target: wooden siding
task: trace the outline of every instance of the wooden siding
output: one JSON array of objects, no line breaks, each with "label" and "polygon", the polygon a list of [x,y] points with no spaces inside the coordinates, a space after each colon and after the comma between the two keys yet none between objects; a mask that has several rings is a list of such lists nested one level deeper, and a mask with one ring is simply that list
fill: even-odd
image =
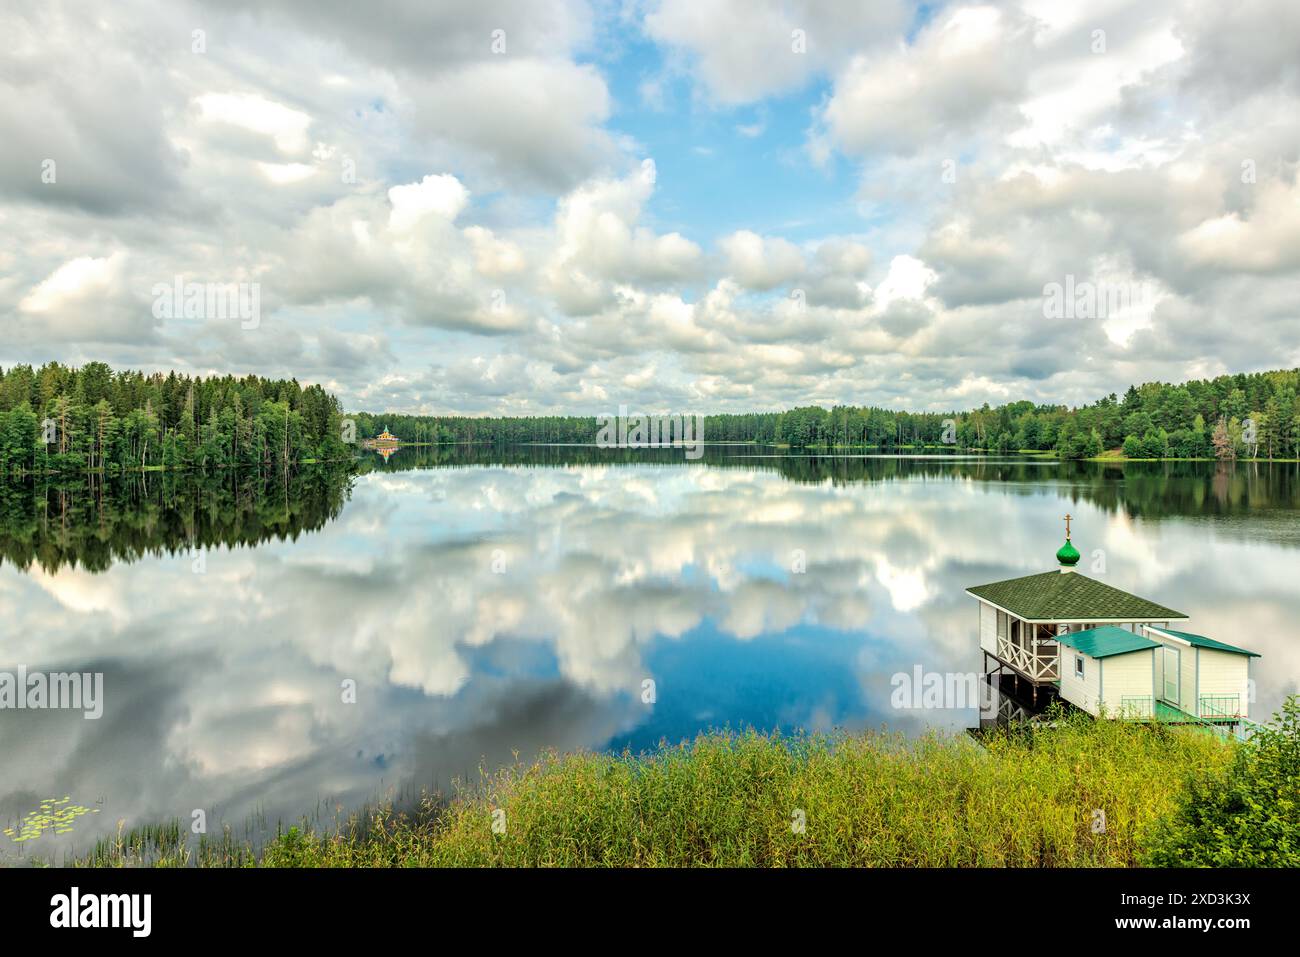
[{"label": "wooden siding", "polygon": [[1180,700],[1177,705],[1181,710],[1193,715],[1198,714],[1197,693],[1198,678],[1197,673],[1197,649],[1193,647],[1183,647],[1180,654],[1181,677],[1180,690]]},{"label": "wooden siding", "polygon": [[1240,715],[1248,714],[1248,656],[1204,648],[1200,648],[1199,696],[1202,700],[1207,696],[1238,696]]},{"label": "wooden siding", "polygon": [[986,602],[979,601],[979,642],[981,649],[996,656],[997,650],[996,632],[997,620],[997,611]]},{"label": "wooden siding", "polygon": [[1150,699],[1152,692],[1152,656],[1158,649],[1148,650],[1110,656],[1102,660],[1102,692],[1106,711],[1109,716],[1119,717],[1122,713],[1122,705],[1125,698],[1135,698]]},{"label": "wooden siding", "polygon": [[[1060,697],[1094,716],[1098,715],[1101,687],[1101,662],[1061,644],[1059,665],[1060,677]],[[1084,660],[1084,679],[1075,678],[1075,659],[1076,655]]]}]

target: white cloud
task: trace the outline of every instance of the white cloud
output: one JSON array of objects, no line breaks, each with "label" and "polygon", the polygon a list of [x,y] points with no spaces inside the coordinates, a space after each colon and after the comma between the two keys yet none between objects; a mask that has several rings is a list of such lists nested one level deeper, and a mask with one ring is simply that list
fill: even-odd
[{"label": "white cloud", "polygon": [[311,122],[309,115],[258,95],[249,93],[209,93],[198,97],[195,101],[204,122],[222,123],[242,128],[271,138],[279,151],[287,155],[299,155],[309,146],[308,132]]},{"label": "white cloud", "polygon": [[65,262],[27,292],[17,304],[18,320],[16,331],[21,338],[33,341],[146,342],[154,339],[154,321],[148,301],[133,294],[127,270],[128,258],[125,252],[117,251],[105,257],[81,256]]},{"label": "white cloud", "polygon": [[800,88],[816,75],[831,72],[854,50],[887,42],[907,25],[908,15],[905,3],[889,0],[867,3],[820,0],[716,0],[710,4],[691,0],[659,0],[647,9],[643,26],[650,37],[684,53],[709,96],[728,104],[743,103]]},{"label": "white cloud", "polygon": [[791,243],[778,237],[764,238],[749,230],[743,230],[721,239],[720,246],[725,258],[725,266],[728,275],[747,288],[758,290],[769,290],[790,281],[803,273],[805,265],[801,252]]},{"label": "white cloud", "polygon": [[56,313],[69,307],[83,304],[111,291],[120,281],[124,256],[119,253],[111,257],[103,258],[82,257],[66,262],[32,290],[19,304],[19,308],[28,313],[41,314]]},{"label": "white cloud", "polygon": [[661,282],[691,277],[699,267],[703,256],[699,247],[678,233],[658,234],[638,223],[644,206],[654,191],[657,174],[655,163],[647,158],[633,174],[621,179],[603,179],[587,182],[559,200],[555,221],[556,244],[545,273],[546,285],[569,314],[583,315],[613,301],[615,283]]},{"label": "white cloud", "polygon": [[911,152],[979,129],[998,108],[1012,108],[1026,87],[1033,36],[1031,23],[1012,11],[983,6],[954,8],[944,12],[922,30],[915,42],[888,53],[856,56],[836,79],[834,92],[821,116],[833,141],[847,152],[858,154],[881,151]]},{"label": "white cloud", "polygon": [[279,164],[259,163],[258,168],[271,182],[280,185],[298,183],[314,175],[317,171],[316,167],[307,164],[299,163]]},{"label": "white cloud", "polygon": [[1272,273],[1296,270],[1300,265],[1300,182],[1284,183],[1276,179],[1259,184],[1253,208],[1245,215],[1235,211],[1203,221],[1179,237],[1179,247],[1195,265],[1218,269],[1257,273]]},{"label": "white cloud", "polygon": [[922,300],[937,277],[934,272],[923,262],[911,256],[899,255],[891,261],[888,274],[875,289],[875,307],[883,311],[898,300]]},{"label": "white cloud", "polygon": [[417,130],[433,141],[449,162],[477,161],[494,185],[514,185],[512,179],[523,179],[527,185],[545,189],[565,189],[614,162],[618,154],[613,138],[601,127],[610,114],[610,97],[602,76],[592,67],[563,60],[509,58],[471,64],[427,81],[414,81],[407,94]]},{"label": "white cloud", "polygon": [[448,222],[454,221],[469,203],[469,192],[452,174],[428,175],[418,183],[395,186],[389,189],[388,194],[392,209],[389,219],[389,228],[398,233],[407,233],[427,216],[431,215]]}]

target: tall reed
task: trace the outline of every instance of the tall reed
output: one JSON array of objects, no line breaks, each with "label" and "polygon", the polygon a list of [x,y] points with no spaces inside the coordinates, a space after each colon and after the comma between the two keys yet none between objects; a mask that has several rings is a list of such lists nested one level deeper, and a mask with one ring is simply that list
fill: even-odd
[{"label": "tall reed", "polygon": [[261,863],[272,866],[1126,866],[1136,865],[1144,837],[1159,817],[1171,811],[1189,776],[1223,769],[1237,746],[1196,731],[1095,720],[1076,715],[1042,728],[994,736],[981,745],[963,735],[930,734],[916,741],[892,734],[792,736],[755,733],[713,733],[645,755],[553,754],[485,776],[446,806],[428,804],[415,816],[384,809],[329,833],[294,828],[266,848]]}]

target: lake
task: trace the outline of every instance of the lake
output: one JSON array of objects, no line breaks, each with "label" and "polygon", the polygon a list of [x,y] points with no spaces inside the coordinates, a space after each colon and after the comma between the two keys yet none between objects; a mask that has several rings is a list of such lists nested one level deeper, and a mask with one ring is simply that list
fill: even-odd
[{"label": "lake", "polygon": [[1186,628],[1255,650],[1253,719],[1265,720],[1300,678],[1300,475],[1295,464],[1131,463],[1121,466],[1022,458],[795,456],[749,446],[711,446],[698,462],[671,450],[633,452],[576,447],[402,449],[386,462],[369,454],[355,476],[321,467],[290,478],[153,476],[0,486],[0,671],[102,673],[102,717],[71,710],[0,710],[0,825],[12,828],[51,798],[88,811],[21,844],[0,836],[3,859],[87,849],[95,837],[140,823],[207,813],[209,831],[346,813],[371,800],[438,790],[546,749],[644,749],[713,728],[960,730],[976,722],[975,708],[897,709],[890,700],[896,673],[978,671],[977,610],[965,587],[1053,568],[1068,511],[1083,573],[1190,614]]}]

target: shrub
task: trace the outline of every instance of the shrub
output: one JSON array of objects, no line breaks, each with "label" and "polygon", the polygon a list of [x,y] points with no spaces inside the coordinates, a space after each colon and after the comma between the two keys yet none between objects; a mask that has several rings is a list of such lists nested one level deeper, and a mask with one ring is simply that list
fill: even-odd
[{"label": "shrub", "polygon": [[1293,695],[1274,716],[1271,726],[1262,726],[1252,737],[1252,746],[1239,749],[1233,762],[1224,770],[1203,772],[1193,778],[1179,800],[1177,809],[1154,829],[1143,862],[1155,866],[1249,866],[1300,867],[1300,701]]}]

